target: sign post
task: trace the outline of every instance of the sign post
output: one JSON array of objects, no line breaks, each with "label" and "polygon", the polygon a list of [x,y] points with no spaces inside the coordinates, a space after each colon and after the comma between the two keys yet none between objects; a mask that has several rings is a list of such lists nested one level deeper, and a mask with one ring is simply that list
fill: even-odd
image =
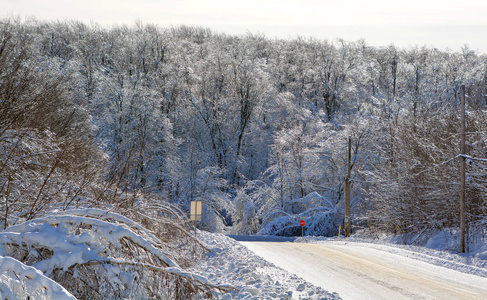
[{"label": "sign post", "polygon": [[190,210],[190,220],[194,222],[194,230],[195,242],[195,246],[193,250],[193,256],[195,255],[196,243],[196,232],[197,234],[196,226],[196,222],[201,221],[202,209],[202,202],[200,201],[191,201]]},{"label": "sign post", "polygon": [[191,207],[190,216],[190,220],[195,222],[195,238],[196,236],[196,222],[201,221],[202,209],[202,202],[200,201],[191,201]]},{"label": "sign post", "polygon": [[302,238],[304,235],[304,227],[306,223],[305,220],[300,220],[300,225],[302,229]]}]

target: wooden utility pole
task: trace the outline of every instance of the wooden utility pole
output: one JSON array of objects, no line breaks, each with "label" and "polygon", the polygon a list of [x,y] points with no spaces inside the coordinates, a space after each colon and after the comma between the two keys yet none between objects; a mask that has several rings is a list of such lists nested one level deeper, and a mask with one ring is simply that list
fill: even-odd
[{"label": "wooden utility pole", "polygon": [[350,214],[351,208],[350,210],[351,203],[350,205],[351,190],[350,192],[351,186],[351,137],[349,137],[348,142],[348,147],[347,172],[347,176],[345,184],[345,233],[345,237],[349,237],[351,232],[351,222],[350,218],[351,212]]},{"label": "wooden utility pole", "polygon": [[460,151],[462,155],[460,171],[461,173],[461,180],[460,203],[460,252],[465,254],[465,233],[466,229],[465,196],[466,192],[465,183],[465,154],[466,156],[465,139],[466,132],[465,125],[465,85],[461,85],[461,90],[461,136]]}]

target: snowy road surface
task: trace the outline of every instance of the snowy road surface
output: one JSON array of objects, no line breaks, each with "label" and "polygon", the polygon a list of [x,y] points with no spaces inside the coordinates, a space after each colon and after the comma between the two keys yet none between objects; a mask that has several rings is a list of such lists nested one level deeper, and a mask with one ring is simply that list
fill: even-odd
[{"label": "snowy road surface", "polygon": [[367,244],[355,243],[347,243],[330,241],[322,244],[261,242],[240,242],[245,246],[268,261],[294,274],[315,285],[323,288],[331,292],[337,292],[344,299],[487,299],[487,278],[464,273],[407,257],[407,250],[401,255],[367,247]]}]

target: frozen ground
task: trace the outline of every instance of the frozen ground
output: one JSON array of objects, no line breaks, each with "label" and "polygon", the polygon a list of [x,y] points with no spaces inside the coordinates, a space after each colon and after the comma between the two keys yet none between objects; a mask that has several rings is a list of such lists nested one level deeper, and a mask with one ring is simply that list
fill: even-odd
[{"label": "frozen ground", "polygon": [[213,283],[220,285],[227,284],[237,288],[234,290],[224,294],[217,295],[217,299],[341,299],[336,293],[330,293],[321,288],[303,280],[303,279],[280,268],[258,256],[235,240],[221,234],[215,234],[199,231],[198,238],[206,244],[211,251],[198,267],[190,271],[198,273],[206,277]]}]

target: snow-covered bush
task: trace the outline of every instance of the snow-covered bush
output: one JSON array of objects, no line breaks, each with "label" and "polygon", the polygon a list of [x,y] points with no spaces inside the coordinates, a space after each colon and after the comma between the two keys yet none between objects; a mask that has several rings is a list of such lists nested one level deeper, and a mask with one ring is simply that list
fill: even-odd
[{"label": "snow-covered bush", "polygon": [[202,207],[202,216],[198,226],[200,229],[211,232],[216,233],[222,232],[224,227],[225,227],[223,221],[223,216],[221,216],[217,210],[207,205],[203,204]]},{"label": "snow-covered bush", "polygon": [[[60,212],[12,226],[0,233],[0,255],[12,257],[42,272],[60,284],[77,297],[86,299],[119,298],[130,298],[134,299],[149,298],[185,299],[197,294],[210,294],[214,287],[203,277],[184,271],[175,260],[169,257],[164,249],[165,245],[154,234],[137,223],[121,215],[96,209],[82,209]],[[1,280],[7,283],[11,279]]]},{"label": "snow-covered bush", "polygon": [[304,230],[304,235],[312,235],[329,236],[335,233],[336,229],[335,222],[337,211],[328,200],[314,192],[300,199],[295,199],[285,206],[285,211],[280,210],[272,213],[265,218],[258,233],[258,234],[263,235],[294,236],[301,235],[302,231],[299,221],[303,219],[306,223]]},{"label": "snow-covered bush", "polygon": [[315,192],[313,192],[300,199],[295,199],[289,202],[285,202],[284,210],[289,212],[293,214],[300,214],[308,210],[319,207],[325,207],[333,211],[334,207],[329,200]]},{"label": "snow-covered bush", "polygon": [[70,300],[77,299],[60,285],[51,279],[45,276],[38,269],[26,265],[13,258],[0,256],[0,300],[11,299],[29,299],[29,297],[33,299],[49,299]]},{"label": "snow-covered bush", "polygon": [[256,207],[255,206],[251,199],[247,196],[243,190],[239,190],[237,193],[237,197],[234,201],[236,202],[235,223],[233,227],[234,233],[239,234],[251,235],[256,233],[258,229],[258,223]]}]

